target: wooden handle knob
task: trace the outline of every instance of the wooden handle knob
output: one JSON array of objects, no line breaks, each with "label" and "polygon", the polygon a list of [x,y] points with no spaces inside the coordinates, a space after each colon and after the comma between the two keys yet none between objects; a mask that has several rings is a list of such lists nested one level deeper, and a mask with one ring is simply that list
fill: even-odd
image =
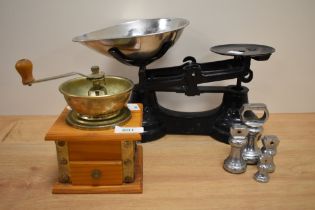
[{"label": "wooden handle knob", "polygon": [[33,66],[31,61],[27,59],[22,59],[17,61],[15,67],[17,71],[20,75],[22,79],[22,83],[25,85],[31,85],[32,81],[34,81],[34,76],[33,78],[32,72]]}]

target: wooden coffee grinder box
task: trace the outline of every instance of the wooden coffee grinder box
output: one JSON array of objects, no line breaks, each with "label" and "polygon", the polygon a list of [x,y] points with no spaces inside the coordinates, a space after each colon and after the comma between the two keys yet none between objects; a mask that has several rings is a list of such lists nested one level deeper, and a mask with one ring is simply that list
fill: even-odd
[{"label": "wooden coffee grinder box", "polygon": [[[68,114],[69,110],[65,109],[60,115],[56,121],[49,130],[45,137],[45,141],[54,141],[56,145],[58,168],[59,173],[58,180],[53,186],[52,193],[142,193],[143,164],[142,157],[142,147],[135,143],[141,139],[141,133],[116,133],[114,128],[98,130],[87,130],[75,128],[67,124],[65,119]],[[123,127],[142,127],[142,105],[138,104],[141,110],[135,110],[131,111],[131,119],[124,124]]]}]

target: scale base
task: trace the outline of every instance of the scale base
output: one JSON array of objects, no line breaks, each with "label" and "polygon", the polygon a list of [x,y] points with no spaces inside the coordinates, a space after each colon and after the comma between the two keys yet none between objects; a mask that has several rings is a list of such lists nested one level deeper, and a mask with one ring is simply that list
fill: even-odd
[{"label": "scale base", "polygon": [[88,119],[80,117],[74,110],[70,111],[66,118],[66,122],[71,126],[80,129],[92,130],[105,129],[109,129],[115,127],[116,125],[120,125],[126,122],[131,118],[131,114],[130,110],[126,107],[124,107],[118,114],[111,118],[103,119],[94,118]]},{"label": "scale base", "polygon": [[144,102],[144,115],[143,126],[145,131],[142,135],[142,142],[144,143],[156,140],[167,134],[202,135],[208,135],[221,142],[228,144],[228,140],[230,135],[230,128],[233,123],[241,123],[239,111],[243,104],[248,103],[248,93],[249,89],[243,86],[241,88],[231,85],[226,87],[221,105],[214,109],[202,112],[179,112],[167,109],[158,105],[158,103],[154,92],[146,99],[150,99]]}]

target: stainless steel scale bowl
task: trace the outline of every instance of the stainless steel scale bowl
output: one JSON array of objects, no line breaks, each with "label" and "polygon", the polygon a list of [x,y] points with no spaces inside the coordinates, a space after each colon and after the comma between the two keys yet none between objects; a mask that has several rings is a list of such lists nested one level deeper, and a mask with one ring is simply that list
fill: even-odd
[{"label": "stainless steel scale bowl", "polygon": [[180,36],[184,28],[190,24],[188,20],[180,18],[161,18],[159,19],[143,19],[131,21],[123,23],[103,29],[92,32],[73,38],[73,42],[78,42],[98,52],[107,56],[110,56],[109,49],[116,48],[131,60],[149,60],[159,52],[164,43],[171,42],[174,44]]}]

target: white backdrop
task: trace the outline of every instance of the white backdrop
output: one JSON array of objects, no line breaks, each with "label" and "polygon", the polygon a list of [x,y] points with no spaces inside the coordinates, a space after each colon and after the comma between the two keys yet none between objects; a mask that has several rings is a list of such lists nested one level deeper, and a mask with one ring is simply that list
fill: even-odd
[{"label": "white backdrop", "polygon": [[[108,74],[118,75],[127,77],[137,82],[137,68],[124,65],[113,59],[102,55],[71,41],[73,37],[88,32],[100,29],[131,19],[165,17],[181,17],[189,20],[190,24],[185,30],[178,42],[172,47],[162,59],[153,63],[148,67],[163,67],[181,64],[183,58],[188,55],[194,55],[199,62],[213,61],[227,58],[210,52],[209,48],[215,45],[233,43],[251,43],[271,45],[277,50],[267,62],[253,61],[254,78],[252,82],[248,84],[250,91],[249,98],[251,102],[262,102],[267,104],[271,112],[315,112],[315,102],[313,81],[315,77],[314,61],[315,41],[315,1],[309,0],[202,0],[187,1],[181,0],[88,0],[30,0],[26,1],[16,0],[0,0],[0,106],[0,115],[19,114],[58,114],[66,104],[62,96],[58,91],[58,86],[66,79],[37,84],[30,87],[21,85],[19,77],[15,71],[14,66],[17,59],[28,58],[33,61],[35,78],[50,76],[72,71],[87,73],[91,65],[99,65]],[[181,94],[169,93],[159,93],[158,97],[161,104],[169,108],[184,111],[206,110],[220,103],[220,95],[205,95],[193,97],[187,97]],[[236,81],[225,81],[218,84],[234,84]]]}]

